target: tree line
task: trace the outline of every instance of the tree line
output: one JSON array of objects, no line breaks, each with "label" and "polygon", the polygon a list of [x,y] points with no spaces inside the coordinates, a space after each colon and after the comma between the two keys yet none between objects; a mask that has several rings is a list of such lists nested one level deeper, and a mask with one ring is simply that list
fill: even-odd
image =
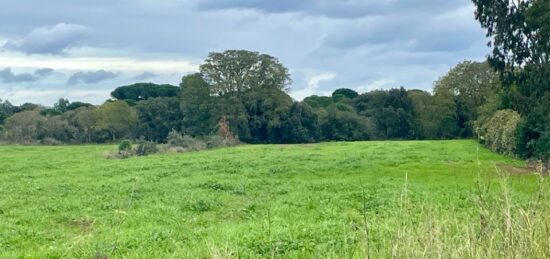
[{"label": "tree line", "polygon": [[226,120],[230,129],[241,141],[249,143],[309,143],[321,141],[344,141],[398,139],[445,139],[473,137],[475,124],[479,116],[489,116],[482,109],[497,96],[498,76],[488,64],[468,61],[459,64],[446,75],[436,82],[432,93],[420,90],[407,90],[403,87],[386,90],[377,90],[360,94],[351,89],[343,88],[335,90],[331,96],[310,96],[299,102],[293,100],[288,94],[291,81],[288,69],[275,58],[268,55],[242,50],[230,50],[222,53],[211,53],[200,68],[200,72],[184,76],[179,86],[142,83],[118,87],[111,94],[112,98],[99,106],[61,99],[51,107],[29,104],[15,106],[6,101],[0,103],[0,113],[4,139],[19,143],[96,143],[115,142],[121,139],[143,138],[150,141],[163,142],[172,130],[194,137],[204,136],[216,133],[220,119]]}]

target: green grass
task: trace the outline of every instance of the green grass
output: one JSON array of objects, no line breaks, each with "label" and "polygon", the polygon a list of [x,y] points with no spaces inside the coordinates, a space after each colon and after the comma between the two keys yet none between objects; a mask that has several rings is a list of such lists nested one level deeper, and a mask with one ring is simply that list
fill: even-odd
[{"label": "green grass", "polygon": [[231,148],[180,154],[165,154],[119,160],[105,159],[105,152],[117,149],[113,146],[0,146],[0,257],[57,258],[77,257],[82,258],[221,258],[230,257],[365,258],[417,258],[421,257],[456,258],[550,258],[550,198],[549,184],[523,168],[524,162],[510,159],[481,148],[473,141],[389,141],[384,142],[328,143],[309,145],[249,145]]}]

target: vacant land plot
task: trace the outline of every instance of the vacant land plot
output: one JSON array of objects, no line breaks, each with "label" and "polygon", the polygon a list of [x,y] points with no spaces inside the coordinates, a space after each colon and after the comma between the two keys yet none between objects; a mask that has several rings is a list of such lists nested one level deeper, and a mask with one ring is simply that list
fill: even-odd
[{"label": "vacant land plot", "polygon": [[118,160],[105,159],[104,153],[117,148],[112,146],[0,146],[0,257],[77,257],[100,258],[123,257],[127,258],[292,257],[397,257],[485,258],[489,257],[550,258],[550,194],[548,181],[543,181],[524,167],[525,163],[500,156],[478,146],[474,141],[412,141],[408,142],[379,142],[329,143],[310,145],[250,145],[224,149],[178,154],[167,154]]}]

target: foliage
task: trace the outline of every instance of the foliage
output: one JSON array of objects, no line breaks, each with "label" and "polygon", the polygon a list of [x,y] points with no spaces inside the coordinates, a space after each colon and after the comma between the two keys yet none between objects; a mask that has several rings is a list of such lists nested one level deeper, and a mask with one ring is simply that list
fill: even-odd
[{"label": "foliage", "polygon": [[126,102],[120,101],[116,101],[112,102],[107,102],[95,110],[95,116],[97,120],[96,125],[97,129],[105,131],[109,133],[112,141],[114,141],[119,137],[130,136],[135,124],[137,120],[135,112]]},{"label": "foliage", "polygon": [[487,100],[491,98],[497,94],[497,88],[499,84],[498,75],[486,62],[481,63],[469,61],[464,61],[454,67],[444,76],[434,83],[434,94],[439,98],[445,98],[455,103],[456,110],[454,115],[456,120],[457,125],[460,129],[459,137],[468,137],[472,136],[474,127],[473,124],[478,118],[478,108],[485,104]]},{"label": "foliage", "polygon": [[502,102],[504,107],[518,111],[521,115],[522,119],[519,125],[516,151],[522,158],[533,157],[547,161],[548,166],[550,162],[550,150],[546,144],[550,129],[550,109],[548,109],[550,101],[550,2],[545,0],[514,1],[510,0],[473,0],[476,7],[476,18],[487,31],[493,51],[489,58],[489,62],[500,74],[504,89]]},{"label": "foliage", "polygon": [[168,134],[172,130],[180,131],[181,125],[182,115],[180,111],[180,102],[178,98],[174,97],[158,97],[154,98],[150,98],[147,100],[137,102],[137,103],[134,107],[137,117],[137,136],[144,136],[149,140],[157,142],[161,142],[165,140]]},{"label": "foliage", "polygon": [[121,141],[118,147],[118,150],[121,151],[128,151],[132,150],[132,144],[130,140],[124,140],[122,141]]},{"label": "foliage", "polygon": [[322,120],[320,125],[322,137],[323,140],[349,141],[368,140],[375,134],[374,129],[375,125],[367,118],[356,114],[355,112],[342,110],[339,109],[335,106],[328,108],[328,116]]},{"label": "foliage", "polygon": [[149,141],[143,139],[139,139],[136,144],[137,144],[136,151],[135,149],[135,154],[138,156],[145,156],[159,152],[158,151],[157,143]]},{"label": "foliage", "polygon": [[248,123],[248,129],[250,132],[250,137],[239,135],[241,140],[252,143],[265,143],[269,142],[271,135],[269,128],[270,123],[272,123],[277,115],[277,109],[282,109],[291,106],[293,102],[291,97],[281,90],[274,88],[260,88],[258,89],[250,89],[243,94],[242,100],[246,115],[246,119]]},{"label": "foliage", "polygon": [[520,114],[512,110],[499,110],[481,126],[478,133],[487,147],[496,152],[511,155],[515,155],[517,127],[521,119]]},{"label": "foliage", "polygon": [[200,72],[209,86],[211,95],[220,96],[227,94],[238,95],[249,89],[260,88],[273,88],[286,91],[291,82],[290,75],[287,68],[276,58],[268,55],[250,51],[242,50],[228,50],[221,53],[215,52],[210,53],[208,57],[200,67]]},{"label": "foliage", "polygon": [[356,91],[348,88],[340,88],[333,91],[332,95],[332,99],[336,102],[341,102],[347,100],[349,100],[348,101],[353,99],[359,95]]},{"label": "foliage", "polygon": [[112,97],[118,100],[128,100],[137,102],[138,101],[146,100],[150,98],[159,97],[177,97],[180,89],[176,86],[165,84],[160,85],[152,83],[138,83],[130,85],[123,86],[116,88],[111,94]]},{"label": "foliage", "polygon": [[402,87],[398,89],[391,89],[387,91],[383,90],[377,90],[363,94],[353,100],[353,104],[358,113],[364,116],[369,117],[375,125],[380,138],[397,139],[410,139],[415,137],[414,129],[413,110],[413,103],[406,90]]},{"label": "foliage", "polygon": [[26,111],[17,113],[5,120],[5,128],[7,132],[7,141],[18,143],[29,144],[49,141],[42,141],[47,139],[65,142],[70,142],[75,131],[75,128],[71,127],[66,121],[57,116],[53,117],[48,117],[42,116],[38,110],[31,111]]},{"label": "foliage", "polygon": [[289,108],[283,107],[276,110],[277,114],[276,118],[270,122],[269,128],[270,136],[270,143],[311,143],[320,140],[321,135],[318,117],[307,103],[303,102],[301,103],[295,102]]},{"label": "foliage", "polygon": [[327,96],[323,96],[314,95],[304,98],[303,102],[308,104],[311,107],[315,109],[316,108],[326,108],[333,103],[333,98]]},{"label": "foliage", "polygon": [[209,90],[208,85],[200,74],[192,74],[183,77],[180,85],[181,89],[180,100],[180,107],[182,119],[182,124],[181,129],[184,134],[194,136],[207,135],[211,133],[216,122],[214,118],[213,111],[214,104],[212,98],[209,94]]},{"label": "foliage", "polygon": [[166,141],[166,142],[169,146],[170,147],[180,147],[184,149],[185,150],[202,150],[207,148],[207,144],[200,140],[187,135],[183,135],[174,130],[172,130],[168,135]]}]

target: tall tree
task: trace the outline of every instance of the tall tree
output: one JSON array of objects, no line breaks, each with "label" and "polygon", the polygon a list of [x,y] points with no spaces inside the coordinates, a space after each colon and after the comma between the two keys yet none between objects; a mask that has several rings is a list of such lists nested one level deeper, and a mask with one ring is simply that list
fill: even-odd
[{"label": "tall tree", "polygon": [[[522,118],[518,128],[518,144],[516,151],[521,157],[537,157],[546,161],[546,165],[550,165],[550,139],[550,111],[549,107],[550,91],[550,0],[472,0],[476,7],[476,18],[487,31],[487,35],[490,39],[489,45],[494,47],[492,53],[489,57],[490,64],[499,71],[505,88],[505,94],[503,101],[504,108],[511,108],[519,112]],[[548,173],[547,169],[542,172]]]},{"label": "tall tree", "polygon": [[287,91],[291,81],[290,75],[287,68],[276,58],[266,54],[243,50],[228,50],[222,53],[214,52],[210,53],[204,64],[200,66],[200,71],[210,88],[210,94],[219,96],[227,94],[238,95],[249,89],[258,88],[275,88],[280,90]]},{"label": "tall tree", "polygon": [[444,99],[449,98],[456,103],[456,116],[457,124],[460,129],[459,137],[469,137],[473,135],[474,130],[473,126],[478,117],[478,108],[485,104],[487,100],[496,95],[498,90],[499,81],[498,76],[490,66],[485,62],[464,61],[454,67],[444,76],[434,83],[434,92],[437,98]]},{"label": "tall tree", "polygon": [[214,117],[213,111],[215,104],[210,94],[208,85],[200,73],[188,75],[183,77],[180,86],[180,107],[182,119],[182,124],[181,128],[183,133],[192,136],[198,136],[207,135],[213,132],[218,119]]}]

